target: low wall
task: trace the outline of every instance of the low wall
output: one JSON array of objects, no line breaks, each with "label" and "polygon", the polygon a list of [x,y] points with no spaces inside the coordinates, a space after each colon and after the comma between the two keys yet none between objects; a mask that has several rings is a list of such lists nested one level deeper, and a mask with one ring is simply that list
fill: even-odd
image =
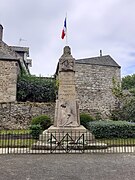
[{"label": "low wall", "polygon": [[36,103],[28,102],[20,103],[16,102],[14,103],[0,103],[0,129],[27,129],[30,124],[30,122],[32,118],[42,114],[45,114],[50,116],[53,122],[55,110],[55,103]]}]

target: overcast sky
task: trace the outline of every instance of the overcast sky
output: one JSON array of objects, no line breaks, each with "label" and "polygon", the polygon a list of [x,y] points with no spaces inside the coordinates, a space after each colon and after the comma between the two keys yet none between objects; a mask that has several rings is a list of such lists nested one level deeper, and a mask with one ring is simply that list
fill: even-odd
[{"label": "overcast sky", "polygon": [[[63,48],[65,45],[65,40],[61,40],[61,33],[63,26],[63,22],[67,11],[68,23],[67,21],[68,31],[68,44],[71,48],[73,57],[77,59],[88,57],[94,57],[99,56],[99,50],[102,49],[104,55],[109,54],[122,68],[122,76],[135,73],[135,0],[85,0],[81,1],[77,0],[0,0],[0,22],[4,28],[4,35],[3,40],[9,45],[15,45],[28,46],[30,49],[30,56],[33,61],[33,66],[30,70],[32,74],[47,76],[54,75],[58,61],[63,52]],[[19,42],[20,38],[26,41]]]}]

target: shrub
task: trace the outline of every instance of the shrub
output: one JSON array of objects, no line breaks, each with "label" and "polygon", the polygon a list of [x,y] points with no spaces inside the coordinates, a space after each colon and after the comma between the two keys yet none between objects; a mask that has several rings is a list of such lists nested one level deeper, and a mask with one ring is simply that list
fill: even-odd
[{"label": "shrub", "polygon": [[124,89],[128,89],[135,88],[135,74],[131,75],[129,75],[122,78],[122,88]]},{"label": "shrub", "polygon": [[52,123],[51,124],[51,120],[49,116],[45,115],[42,115],[38,116],[32,119],[31,124],[32,125],[40,125],[42,129],[43,130],[47,129]]},{"label": "shrub", "polygon": [[89,126],[88,128],[95,136],[95,138],[135,138],[135,123],[132,123],[124,121],[97,121],[93,122],[89,122]]},{"label": "shrub", "polygon": [[37,125],[35,124],[36,125],[32,125],[28,128],[30,129],[30,133],[34,139],[38,139],[40,134],[41,134],[43,130],[42,131],[42,127],[38,124]]},{"label": "shrub", "polygon": [[[117,108],[112,111],[111,112],[111,117],[109,117],[113,120],[122,121],[124,120],[130,122],[135,122],[135,74],[131,75],[129,75],[122,78],[122,82],[121,83],[122,86],[118,86],[116,83],[114,79],[113,80],[113,84],[114,86],[112,90],[114,95],[116,96],[118,101]],[[127,90],[127,93],[126,91],[122,91],[122,89],[125,90]]]},{"label": "shrub", "polygon": [[135,98],[132,98],[128,100],[123,102],[123,103],[122,107],[116,109],[111,112],[111,119],[114,120],[122,120],[120,121],[125,120],[131,122],[135,122]]},{"label": "shrub", "polygon": [[95,119],[93,117],[88,114],[84,113],[80,114],[80,124],[84,126],[86,129],[87,127],[89,122],[93,121]]},{"label": "shrub", "polygon": [[18,77],[17,88],[17,101],[21,101],[23,102],[27,101],[34,102],[55,102],[57,90],[56,83],[55,79],[53,78],[38,77],[30,75],[23,75]]}]

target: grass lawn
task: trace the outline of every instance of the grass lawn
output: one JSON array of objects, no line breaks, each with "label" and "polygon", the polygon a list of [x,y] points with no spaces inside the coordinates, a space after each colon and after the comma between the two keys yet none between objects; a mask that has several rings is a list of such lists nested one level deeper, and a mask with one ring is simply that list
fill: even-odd
[{"label": "grass lawn", "polygon": [[29,147],[38,140],[32,139],[22,139],[24,140],[20,139],[10,139],[8,140],[0,140],[0,147],[4,148],[5,147],[19,147],[17,148],[22,147]]},{"label": "grass lawn", "polygon": [[[6,147],[31,147],[32,144],[38,141],[35,139],[0,139],[0,148],[3,147],[3,148]],[[99,139],[95,141],[99,143],[104,143],[108,145],[109,146],[132,146],[134,145],[135,147],[135,139]]]},{"label": "grass lawn", "polygon": [[[0,147],[4,147],[2,148],[7,147],[30,147],[35,141],[36,143],[36,140],[31,138],[29,140],[28,135],[30,134],[30,130],[26,130],[22,129],[23,130],[0,130],[0,135],[3,135],[1,136],[0,137]],[[15,136],[22,135],[20,134],[24,135],[23,138],[12,138],[11,140],[11,136],[7,136],[5,135],[10,135],[10,134]]]}]

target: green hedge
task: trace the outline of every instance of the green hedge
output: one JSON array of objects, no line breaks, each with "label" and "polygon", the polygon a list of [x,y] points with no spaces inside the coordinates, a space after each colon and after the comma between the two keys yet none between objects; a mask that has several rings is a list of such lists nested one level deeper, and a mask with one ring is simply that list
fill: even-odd
[{"label": "green hedge", "polygon": [[33,102],[55,102],[57,91],[56,82],[54,78],[36,77],[37,76],[28,75],[18,76],[17,89],[17,101],[21,101],[24,102],[28,101]]},{"label": "green hedge", "polygon": [[88,114],[84,113],[81,113],[80,116],[80,124],[84,126],[86,129],[88,127],[88,123],[95,120],[94,119],[94,118]]},{"label": "green hedge", "polygon": [[93,122],[89,122],[89,126],[88,128],[95,136],[95,138],[135,138],[135,123],[132,123],[124,121],[97,121]]}]

